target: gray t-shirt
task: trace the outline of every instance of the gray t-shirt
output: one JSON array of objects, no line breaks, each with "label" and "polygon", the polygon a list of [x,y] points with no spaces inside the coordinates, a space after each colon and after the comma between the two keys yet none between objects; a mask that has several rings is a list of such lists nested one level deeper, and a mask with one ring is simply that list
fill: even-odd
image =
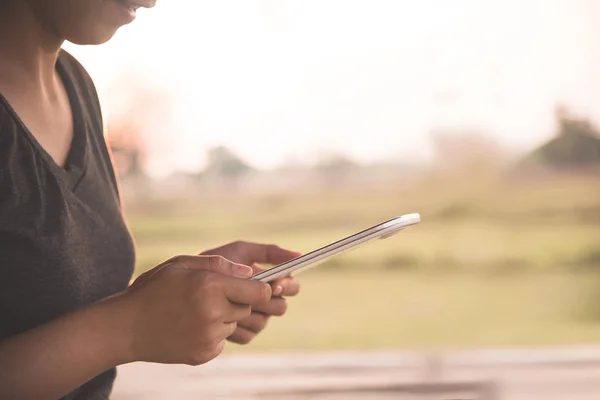
[{"label": "gray t-shirt", "polygon": [[[135,262],[133,242],[122,216],[117,183],[103,134],[102,118],[97,93],[90,78],[82,66],[67,52],[62,50],[56,67],[65,85],[73,112],[74,136],[66,167],[58,166],[27,129],[4,97],[0,93],[0,340],[16,335],[123,290],[128,286]],[[87,383],[66,398],[70,399],[105,399],[109,396],[116,373],[114,368]]]}]

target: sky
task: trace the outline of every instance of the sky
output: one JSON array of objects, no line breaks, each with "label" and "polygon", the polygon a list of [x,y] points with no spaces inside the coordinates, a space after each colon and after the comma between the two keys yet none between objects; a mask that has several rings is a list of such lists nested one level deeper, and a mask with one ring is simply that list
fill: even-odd
[{"label": "sky", "polygon": [[431,130],[438,129],[459,130],[465,128],[481,131],[509,148],[523,152],[549,139],[554,132],[554,106],[562,102],[577,112],[600,123],[600,2],[591,0],[251,0],[158,0],[156,8],[138,11],[138,18],[130,25],[122,28],[110,42],[101,46],[64,46],[84,64],[96,82],[107,118],[123,109],[127,96],[118,80],[131,75],[165,98],[164,105],[146,115],[143,127],[151,148],[150,171],[161,176],[175,169],[192,170],[202,165],[204,152],[211,146],[224,144],[258,167],[269,168],[289,162],[311,163],[324,153],[339,152],[364,162],[384,160],[423,162],[432,159]]}]

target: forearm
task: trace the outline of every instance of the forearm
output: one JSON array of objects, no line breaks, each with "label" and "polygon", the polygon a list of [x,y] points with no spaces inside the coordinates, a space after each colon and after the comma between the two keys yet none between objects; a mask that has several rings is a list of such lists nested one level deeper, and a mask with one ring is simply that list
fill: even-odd
[{"label": "forearm", "polygon": [[30,399],[57,399],[67,394],[97,375],[117,365],[133,361],[129,349],[125,310],[121,305],[122,299],[116,296],[59,318],[51,322],[16,336],[0,342],[0,393],[7,398]]}]

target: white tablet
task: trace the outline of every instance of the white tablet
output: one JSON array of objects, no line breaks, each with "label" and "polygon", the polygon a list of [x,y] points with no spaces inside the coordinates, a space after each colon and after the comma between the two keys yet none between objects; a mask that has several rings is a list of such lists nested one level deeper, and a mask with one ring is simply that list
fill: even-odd
[{"label": "white tablet", "polygon": [[416,213],[401,216],[379,224],[311,252],[289,261],[256,274],[251,278],[264,282],[269,282],[281,277],[287,276],[298,270],[313,266],[322,261],[335,255],[348,250],[366,242],[376,239],[384,239],[392,236],[401,230],[409,226],[417,224],[421,221],[420,215]]}]

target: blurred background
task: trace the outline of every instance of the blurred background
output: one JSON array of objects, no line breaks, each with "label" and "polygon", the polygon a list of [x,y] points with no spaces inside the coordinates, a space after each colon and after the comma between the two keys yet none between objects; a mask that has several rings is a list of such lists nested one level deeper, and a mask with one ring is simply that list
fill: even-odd
[{"label": "blurred background", "polygon": [[238,398],[277,389],[276,398],[325,398],[598,399],[600,390],[600,298],[600,2],[593,0],[305,0],[207,1],[159,0],[154,10],[139,10],[138,20],[101,48],[65,46],[84,64],[96,82],[103,105],[109,141],[120,176],[126,215],[138,247],[137,275],[177,253],[191,254],[237,239],[272,243],[305,252],[402,213],[421,212],[423,223],[388,240],[365,246],[301,275],[302,295],[291,300],[287,316],[271,321],[268,329],[247,347],[229,345],[223,358],[200,368],[136,364],[122,367],[114,399]]}]

